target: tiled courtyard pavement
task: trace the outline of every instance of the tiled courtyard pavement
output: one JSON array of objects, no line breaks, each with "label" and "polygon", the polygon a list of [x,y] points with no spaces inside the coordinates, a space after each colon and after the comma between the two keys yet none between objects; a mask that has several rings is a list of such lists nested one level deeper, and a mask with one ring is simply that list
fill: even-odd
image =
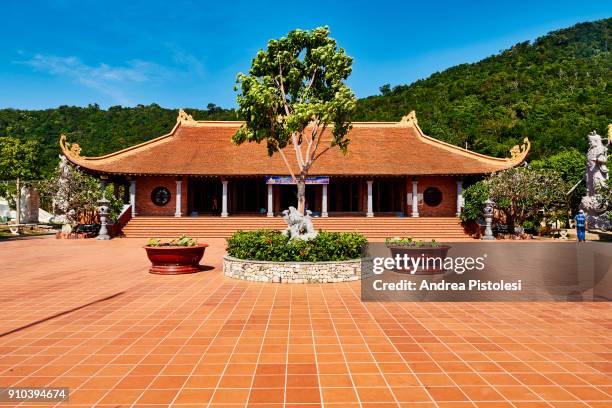
[{"label": "tiled courtyard pavement", "polygon": [[360,303],[359,284],[293,285],[248,283],[224,278],[219,270],[224,241],[212,240],[203,262],[215,269],[187,276],[157,276],[149,274],[141,240],[85,241],[63,241],[45,238],[0,243],[0,386],[70,386],[70,401],[57,406],[146,407],[397,407],[607,407],[612,406],[612,305],[605,303]]}]

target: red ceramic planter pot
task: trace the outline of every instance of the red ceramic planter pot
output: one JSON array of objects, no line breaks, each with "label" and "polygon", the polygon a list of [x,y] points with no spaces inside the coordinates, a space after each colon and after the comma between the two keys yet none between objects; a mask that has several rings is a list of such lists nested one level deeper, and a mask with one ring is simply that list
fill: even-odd
[{"label": "red ceramic planter pot", "polygon": [[[413,247],[388,245],[392,256],[394,259],[398,255],[403,258],[405,253],[409,258],[422,258],[426,264],[428,258],[441,258],[443,264],[448,252],[451,246],[425,247]],[[414,274],[433,274],[444,273],[445,271],[439,262],[430,261],[429,268],[425,267],[419,268]],[[410,273],[409,271],[401,270],[395,270],[395,272],[402,273]]]},{"label": "red ceramic planter pot", "polygon": [[188,247],[168,246],[156,247],[146,246],[144,247],[151,262],[151,266],[149,272],[154,274],[171,275],[192,273],[200,271],[199,263],[203,256],[206,248],[209,244],[197,244],[199,245]]}]

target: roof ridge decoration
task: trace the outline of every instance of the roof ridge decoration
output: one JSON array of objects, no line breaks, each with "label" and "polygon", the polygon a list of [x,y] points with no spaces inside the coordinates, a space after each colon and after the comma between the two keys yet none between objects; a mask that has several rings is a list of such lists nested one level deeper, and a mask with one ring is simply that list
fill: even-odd
[{"label": "roof ridge decoration", "polygon": [[60,133],[60,146],[62,151],[66,154],[74,158],[80,158],[81,149],[79,144],[77,143],[68,143],[66,139],[66,135],[62,133],[61,135]]},{"label": "roof ridge decoration", "polygon": [[[200,121],[196,120],[189,114],[183,109],[179,109],[175,127],[181,125],[181,126],[198,127],[209,126],[212,124],[222,124],[227,121]],[[174,130],[170,133],[174,133]]]},{"label": "roof ridge decoration", "polygon": [[[212,159],[207,165],[185,164],[181,159],[178,164],[171,160],[160,160],[160,155],[171,155],[176,156],[178,151],[191,153],[193,149],[204,149],[217,148],[222,152],[232,155],[235,150],[229,150],[231,145],[229,128],[237,128],[241,123],[236,121],[228,122],[197,121],[180,108],[175,125],[169,133],[103,156],[93,157],[81,156],[81,147],[76,143],[69,143],[65,134],[60,134],[60,145],[62,153],[74,164],[95,173],[124,174],[151,174],[174,175],[182,174],[197,175],[258,175],[266,173],[275,174],[277,163],[262,160],[254,167],[249,167],[248,160],[243,171],[241,162],[231,162],[227,165],[227,160]],[[412,165],[408,160],[398,159],[397,167],[386,167],[383,174],[427,174],[431,175],[446,174],[487,174],[518,165],[527,157],[531,146],[527,138],[512,148],[508,158],[490,157],[425,135],[419,126],[415,112],[411,111],[398,122],[372,123],[367,122],[360,126],[355,126],[355,142],[358,147],[357,138],[363,136],[363,144],[378,137],[381,133],[388,134],[407,155],[417,153],[421,148],[429,152],[430,158],[420,158]],[[378,159],[373,162],[367,161],[372,157],[387,157],[387,152],[382,149],[375,152],[369,148],[361,152],[363,157],[356,159],[364,161],[364,166],[370,166],[369,172],[383,171],[380,163],[387,159]],[[347,174],[347,169],[336,163],[328,163],[322,172],[336,175]],[[458,163],[453,165],[435,160],[438,154]],[[173,137],[180,134],[182,127],[189,130],[185,137]],[[203,142],[189,146],[196,137]],[[381,132],[364,129],[370,127],[379,128]],[[468,160],[465,164],[461,163],[464,159]],[[365,174],[363,170],[355,173]],[[206,128],[211,127],[210,133]]]},{"label": "roof ridge decoration", "polygon": [[195,125],[198,123],[193,119],[192,115],[187,114],[185,110],[181,109],[179,109],[179,110],[176,122],[185,125]]},{"label": "roof ridge decoration", "polygon": [[417,116],[416,118],[416,113],[413,109],[407,115],[403,116],[399,122],[397,124],[398,126],[405,127],[416,125],[418,125]]},{"label": "roof ridge decoration", "polygon": [[396,126],[403,127],[411,127],[415,129],[417,133],[417,135],[421,140],[458,153],[476,158],[479,160],[498,162],[506,162],[515,165],[520,163],[525,160],[530,150],[531,146],[529,139],[525,137],[522,144],[513,146],[510,150],[511,157],[501,158],[492,157],[469,150],[440,140],[427,135],[423,132],[418,123],[415,110],[412,110],[406,115],[402,117],[400,121],[396,123]]},{"label": "roof ridge decoration", "polygon": [[511,158],[508,160],[517,161],[515,160],[523,161],[530,149],[531,145],[529,140],[527,136],[523,140],[523,144],[513,146],[510,150]]}]

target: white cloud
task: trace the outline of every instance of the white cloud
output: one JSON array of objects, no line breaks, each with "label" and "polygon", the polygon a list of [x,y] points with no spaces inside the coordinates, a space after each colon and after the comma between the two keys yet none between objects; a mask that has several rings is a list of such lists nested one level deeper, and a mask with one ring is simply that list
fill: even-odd
[{"label": "white cloud", "polygon": [[177,48],[172,48],[173,56],[173,61],[177,64],[185,67],[188,71],[192,72],[196,75],[202,79],[206,76],[205,66],[195,55],[188,53]]},{"label": "white cloud", "polygon": [[154,63],[140,60],[129,61],[123,66],[113,66],[103,63],[96,65],[88,65],[84,63],[77,57],[73,56],[65,57],[50,55],[36,54],[31,59],[23,61],[17,63],[28,65],[36,70],[46,72],[53,75],[70,78],[87,87],[109,96],[119,103],[125,105],[132,105],[131,100],[126,94],[126,88],[135,83],[151,82],[172,77],[172,72],[165,67]]}]

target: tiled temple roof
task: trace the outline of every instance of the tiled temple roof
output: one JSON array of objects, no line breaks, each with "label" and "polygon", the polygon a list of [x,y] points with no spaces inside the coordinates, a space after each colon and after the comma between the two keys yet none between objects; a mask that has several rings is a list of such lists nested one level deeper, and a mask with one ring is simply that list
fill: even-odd
[{"label": "tiled temple roof", "polygon": [[[77,143],[69,144],[63,135],[60,139],[61,150],[70,161],[92,173],[132,175],[209,175],[232,176],[263,175],[287,175],[288,171],[281,157],[277,154],[269,158],[265,144],[248,143],[238,146],[232,144],[231,138],[242,122],[216,122],[196,121],[181,110],[176,124],[170,133],[131,147],[101,157],[82,157]],[[310,170],[310,175],[369,175],[461,175],[490,173],[516,166],[526,159],[531,144],[525,138],[524,145],[513,147],[510,158],[496,158],[476,153],[424,135],[417,122],[415,114],[411,112],[399,122],[370,122],[354,123],[349,135],[350,142],[346,156],[337,148],[330,149],[315,162]],[[295,163],[295,154],[290,146],[285,155]]]}]

